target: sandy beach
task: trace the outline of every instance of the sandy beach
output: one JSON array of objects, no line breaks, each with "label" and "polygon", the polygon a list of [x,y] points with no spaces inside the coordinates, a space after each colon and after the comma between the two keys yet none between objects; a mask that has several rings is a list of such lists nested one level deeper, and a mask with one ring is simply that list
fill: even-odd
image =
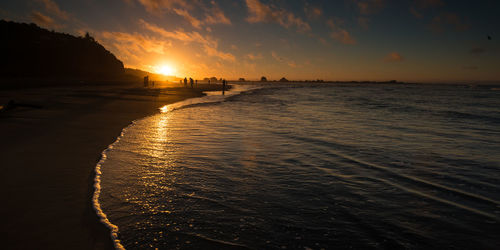
[{"label": "sandy beach", "polygon": [[5,104],[10,100],[39,107],[19,107],[0,113],[0,129],[1,147],[0,154],[2,173],[0,178],[2,203],[0,209],[3,219],[1,225],[1,239],[6,249],[113,249],[108,230],[98,220],[91,203],[93,188],[94,169],[101,156],[101,152],[118,137],[122,129],[135,120],[157,112],[159,107],[188,98],[202,96],[202,90],[213,89],[215,85],[207,86],[200,85],[198,89],[186,89],[177,84],[160,89],[145,89],[137,85],[125,85],[116,84],[88,84],[84,86],[49,86],[41,88],[6,89],[0,90],[0,103]]}]

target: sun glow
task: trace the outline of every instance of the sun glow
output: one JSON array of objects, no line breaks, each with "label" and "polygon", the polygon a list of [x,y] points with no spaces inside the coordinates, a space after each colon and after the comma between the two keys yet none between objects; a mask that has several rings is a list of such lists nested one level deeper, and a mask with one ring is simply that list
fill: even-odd
[{"label": "sun glow", "polygon": [[165,64],[161,65],[159,65],[154,68],[155,72],[156,73],[161,74],[167,76],[173,76],[176,72],[175,68],[173,66]]}]

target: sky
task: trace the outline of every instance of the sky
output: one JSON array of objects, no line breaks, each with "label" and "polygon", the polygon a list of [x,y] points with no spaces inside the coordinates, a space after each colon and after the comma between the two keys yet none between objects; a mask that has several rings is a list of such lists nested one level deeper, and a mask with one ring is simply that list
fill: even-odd
[{"label": "sky", "polygon": [[179,76],[200,79],[213,76],[234,79],[242,78],[253,80],[265,76],[272,81],[283,77],[295,80],[318,79],[343,81],[390,80],[417,82],[476,82],[500,80],[500,1],[494,0],[461,1],[456,0],[108,0],[1,0],[0,5],[0,18],[11,21],[35,23],[44,28],[80,36],[87,32],[114,54],[128,67]]}]

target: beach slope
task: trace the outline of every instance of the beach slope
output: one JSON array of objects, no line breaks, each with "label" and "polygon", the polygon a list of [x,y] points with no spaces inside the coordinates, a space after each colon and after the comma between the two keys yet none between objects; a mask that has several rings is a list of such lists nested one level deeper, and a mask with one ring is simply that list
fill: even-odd
[{"label": "beach slope", "polygon": [[39,88],[7,89],[0,91],[0,105],[12,100],[18,105],[10,110],[0,112],[0,154],[2,174],[0,178],[2,205],[0,209],[3,218],[1,225],[1,238],[4,249],[109,249],[113,247],[107,228],[99,222],[91,203],[95,165],[99,161],[102,151],[118,137],[123,128],[135,120],[157,112],[159,107],[188,98],[202,96],[203,88],[191,89],[175,86],[159,89],[146,89],[135,86],[126,86],[115,84],[88,84],[84,86],[56,86]]}]

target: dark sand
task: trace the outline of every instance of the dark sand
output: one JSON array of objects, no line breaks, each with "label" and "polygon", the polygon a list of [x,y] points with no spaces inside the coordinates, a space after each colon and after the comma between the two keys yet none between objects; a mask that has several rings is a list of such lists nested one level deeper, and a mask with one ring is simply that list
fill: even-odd
[{"label": "dark sand", "polygon": [[0,237],[3,249],[106,249],[113,248],[108,229],[100,223],[92,206],[91,199],[93,192],[94,169],[101,156],[101,152],[118,137],[123,128],[135,120],[157,112],[159,107],[188,98],[202,96],[201,89],[207,89],[206,85],[194,90],[182,88],[177,85],[162,89],[147,90],[139,86],[111,84],[89,85],[84,86],[48,86],[42,88],[0,89],[0,106],[13,98],[16,102],[44,106],[40,109],[32,107],[19,107],[0,113],[0,167],[2,173],[0,179],[2,204],[0,210],[2,217]]}]

